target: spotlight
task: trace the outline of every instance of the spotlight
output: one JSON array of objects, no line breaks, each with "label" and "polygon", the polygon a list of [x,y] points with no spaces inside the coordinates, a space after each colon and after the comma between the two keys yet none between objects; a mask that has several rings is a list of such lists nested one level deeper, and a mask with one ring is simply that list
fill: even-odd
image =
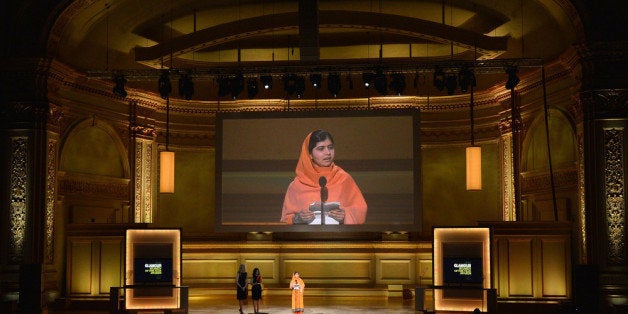
[{"label": "spotlight", "polygon": [[385,74],[384,74],[382,70],[378,70],[375,75],[374,78],[374,85],[376,90],[382,95],[386,95],[387,93],[387,78]]},{"label": "spotlight", "polygon": [[313,87],[317,89],[320,88],[322,79],[322,75],[317,73],[313,73],[315,74],[310,74],[310,82],[311,82]]},{"label": "spotlight", "polygon": [[436,66],[435,69],[433,80],[433,84],[439,91],[443,91],[443,90],[445,86],[445,74],[443,70],[438,66]]},{"label": "spotlight", "polygon": [[453,95],[457,86],[457,80],[455,75],[449,74],[451,75],[447,75],[445,83],[445,86],[447,90],[447,94],[449,95]]},{"label": "spotlight", "polygon": [[169,79],[169,74],[168,70],[163,70],[161,75],[158,81],[158,90],[162,99],[167,99],[172,89],[171,83]]},{"label": "spotlight", "polygon": [[462,92],[465,93],[467,92],[469,86],[475,87],[476,85],[476,79],[474,73],[469,68],[465,67],[464,67],[460,70],[459,74],[459,78],[460,86]]},{"label": "spotlight", "polygon": [[247,90],[248,98],[254,98],[257,94],[259,90],[258,89],[258,82],[256,78],[249,78],[247,81]]},{"label": "spotlight", "polygon": [[289,95],[296,94],[298,98],[301,98],[305,89],[305,80],[303,76],[292,74],[285,74],[282,79],[284,83],[284,89]]},{"label": "spotlight", "polygon": [[362,74],[362,78],[364,83],[364,87],[367,89],[369,89],[372,84],[373,84],[374,74],[370,72],[365,72]]},{"label": "spotlight", "polygon": [[295,83],[295,90],[297,97],[297,98],[301,99],[303,96],[303,95],[305,88],[305,78],[302,76],[296,76]]},{"label": "spotlight", "polygon": [[402,95],[403,92],[406,86],[405,80],[405,76],[401,73],[393,73],[392,76],[391,74],[392,78],[390,85],[390,89],[394,90],[395,92],[398,96]]},{"label": "spotlight", "polygon": [[230,83],[230,89],[231,95],[234,100],[237,99],[238,95],[243,91],[244,87],[244,78],[242,74],[241,73],[237,73],[231,78]]},{"label": "spotlight", "polygon": [[191,99],[194,93],[194,84],[191,78],[188,74],[183,74],[179,80],[179,92],[180,96],[187,100]]},{"label": "spotlight", "polygon": [[290,95],[294,94],[294,93],[296,89],[296,75],[292,74],[284,74],[283,78],[282,79],[284,83],[284,89],[287,94]]},{"label": "spotlight", "polygon": [[266,90],[271,89],[272,89],[273,82],[272,81],[272,76],[270,75],[263,75],[259,77],[262,85]]},{"label": "spotlight", "polygon": [[118,75],[114,77],[114,82],[113,93],[123,98],[127,97],[127,93],[125,89],[125,85],[127,81],[123,75]]},{"label": "spotlight", "polygon": [[335,98],[337,97],[341,87],[340,75],[335,73],[330,73],[327,80],[328,85],[328,89],[329,91],[333,96]]},{"label": "spotlight", "polygon": [[225,77],[220,77],[217,79],[219,88],[218,91],[218,97],[224,97],[229,94],[230,90],[230,86],[229,79]]},{"label": "spotlight", "polygon": [[506,70],[507,75],[508,73],[508,78],[506,83],[505,86],[506,89],[513,89],[517,86],[520,81],[519,77],[517,76],[518,70],[518,68],[514,66],[509,66]]}]

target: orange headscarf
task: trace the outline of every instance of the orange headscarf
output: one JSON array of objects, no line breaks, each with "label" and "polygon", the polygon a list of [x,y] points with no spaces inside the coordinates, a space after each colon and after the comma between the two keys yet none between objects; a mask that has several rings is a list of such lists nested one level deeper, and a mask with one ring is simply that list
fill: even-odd
[{"label": "orange headscarf", "polygon": [[361,224],[365,221],[367,209],[367,205],[359,188],[351,176],[340,167],[333,163],[328,167],[319,167],[312,162],[308,146],[312,133],[308,134],[303,142],[299,159],[295,170],[296,178],[291,182],[286,193],[282,210],[282,214],[281,221],[292,225],[293,214],[308,208],[311,203],[316,202],[320,202],[321,198],[319,180],[321,176],[325,177],[327,181],[328,197],[326,202],[340,202],[340,208],[345,209],[345,215],[344,224]]}]

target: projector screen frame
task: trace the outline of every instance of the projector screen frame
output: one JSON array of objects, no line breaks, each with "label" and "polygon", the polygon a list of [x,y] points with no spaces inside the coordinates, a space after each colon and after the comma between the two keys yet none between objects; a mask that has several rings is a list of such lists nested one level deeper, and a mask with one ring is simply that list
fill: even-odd
[{"label": "projector screen frame", "polygon": [[[223,233],[240,232],[251,232],[255,233],[268,232],[325,234],[329,233],[344,234],[357,233],[422,232],[422,191],[421,168],[420,139],[420,113],[418,108],[377,108],[371,109],[345,110],[347,109],[286,110],[218,112],[216,116],[215,193],[215,231]],[[377,224],[367,223],[359,225],[292,225],[279,222],[281,207],[277,208],[277,221],[260,223],[240,222],[224,222],[223,217],[223,158],[224,124],[233,120],[268,119],[321,119],[336,118],[341,119],[364,118],[376,118],[383,117],[406,119],[411,118],[410,129],[412,140],[411,151],[412,176],[412,207],[407,210],[411,212],[412,218],[407,221],[397,221],[393,223]],[[290,160],[290,170],[293,176],[302,140],[308,133],[299,134],[300,141],[297,147],[290,148],[294,151],[294,161]],[[336,143],[336,161],[343,153],[343,143],[339,143],[333,131],[330,131]],[[352,169],[348,169],[341,165],[348,173],[352,174]],[[369,213],[372,209],[369,205]]]}]

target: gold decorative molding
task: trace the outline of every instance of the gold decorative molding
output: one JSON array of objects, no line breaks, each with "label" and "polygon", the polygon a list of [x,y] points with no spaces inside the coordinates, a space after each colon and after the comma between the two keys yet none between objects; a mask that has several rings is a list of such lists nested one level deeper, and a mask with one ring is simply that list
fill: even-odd
[{"label": "gold decorative molding", "polygon": [[152,141],[139,139],[135,142],[135,182],[134,197],[135,201],[134,216],[134,222],[139,223],[144,222],[148,223],[152,222],[152,192],[153,154],[154,146]]},{"label": "gold decorative molding", "polygon": [[[521,187],[523,194],[534,193],[550,190],[551,188],[551,175],[548,170],[540,173],[539,171],[522,173]],[[555,187],[560,188],[575,188],[578,181],[578,171],[575,164],[573,168],[555,169],[553,173]]]},{"label": "gold decorative molding", "polygon": [[605,209],[608,243],[607,257],[609,264],[616,265],[621,265],[626,261],[625,240],[625,201],[624,197],[625,193],[624,162],[624,128],[610,128],[604,130],[604,158],[605,162],[604,171],[604,189]]},{"label": "gold decorative molding", "polygon": [[11,140],[11,148],[9,178],[10,203],[9,220],[8,258],[10,262],[17,263],[23,261],[25,248],[27,239],[27,224],[30,219],[28,209],[31,196],[29,181],[31,170],[28,165],[28,149],[30,142],[28,137],[13,137]]},{"label": "gold decorative molding", "polygon": [[59,172],[59,194],[66,195],[76,194],[89,197],[105,198],[127,200],[129,196],[128,184],[130,180],[125,178],[116,178],[75,174],[76,173],[70,174],[62,172]]},{"label": "gold decorative molding", "polygon": [[54,222],[56,203],[57,179],[57,167],[58,141],[55,139],[49,139],[47,145],[47,153],[46,182],[45,211],[45,237],[44,241],[45,245],[44,250],[44,261],[48,264],[52,264],[54,260],[54,237],[55,235]]}]

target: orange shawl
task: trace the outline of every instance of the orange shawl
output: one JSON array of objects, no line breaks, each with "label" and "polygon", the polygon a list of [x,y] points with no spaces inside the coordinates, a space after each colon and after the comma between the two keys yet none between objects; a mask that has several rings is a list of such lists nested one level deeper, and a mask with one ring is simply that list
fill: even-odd
[{"label": "orange shawl", "polygon": [[[290,288],[292,291],[292,312],[297,313],[302,313],[304,310],[304,302],[303,298],[305,285],[303,280],[299,277],[295,277],[294,273],[290,282]],[[298,289],[294,289],[295,285],[299,285]]]},{"label": "orange shawl", "polygon": [[359,188],[351,176],[341,168],[334,164],[328,167],[319,167],[312,162],[308,148],[311,132],[303,142],[299,160],[296,167],[296,177],[290,184],[287,190],[283,204],[281,221],[291,225],[294,214],[308,208],[311,203],[321,201],[319,178],[325,176],[327,183],[328,195],[327,202],[339,202],[341,207],[345,212],[344,224],[361,224],[365,221],[367,210],[367,204]]}]

